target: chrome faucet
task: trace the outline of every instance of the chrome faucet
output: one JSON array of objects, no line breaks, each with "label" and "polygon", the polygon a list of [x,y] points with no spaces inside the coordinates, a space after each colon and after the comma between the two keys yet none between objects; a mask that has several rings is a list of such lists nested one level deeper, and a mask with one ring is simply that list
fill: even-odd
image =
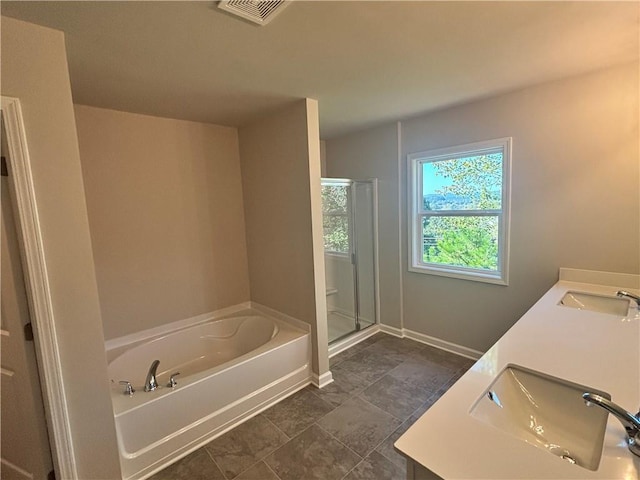
[{"label": "chrome faucet", "polygon": [[640,311],[640,297],[629,292],[628,291],[620,290],[615,294],[619,297],[626,297],[631,299],[635,301],[637,307]]},{"label": "chrome faucet", "polygon": [[625,429],[627,434],[626,442],[629,449],[634,455],[640,456],[640,412],[634,415],[619,406],[613,402],[597,394],[586,392],[582,396],[587,406],[596,405],[606,410],[617,418],[621,422]]},{"label": "chrome faucet", "polygon": [[156,374],[160,361],[158,360],[154,360],[151,365],[147,374],[144,387],[144,391],[147,392],[154,391],[158,386],[156,378]]}]

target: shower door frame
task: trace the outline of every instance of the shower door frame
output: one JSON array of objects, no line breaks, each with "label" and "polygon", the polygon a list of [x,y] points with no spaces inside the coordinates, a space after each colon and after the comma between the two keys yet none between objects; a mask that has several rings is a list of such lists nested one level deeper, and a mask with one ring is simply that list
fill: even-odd
[{"label": "shower door frame", "polygon": [[348,186],[350,190],[349,209],[349,260],[352,266],[354,289],[354,307],[355,325],[353,331],[335,339],[330,343],[335,343],[346,338],[360,331],[360,299],[358,273],[357,263],[358,257],[355,246],[355,237],[356,233],[355,226],[356,205],[355,190],[355,185],[358,183],[370,184],[372,188],[372,204],[373,256],[372,260],[373,264],[373,284],[374,306],[375,317],[371,326],[379,325],[380,308],[379,289],[378,212],[378,178],[363,179],[333,178],[321,177],[321,186]]}]

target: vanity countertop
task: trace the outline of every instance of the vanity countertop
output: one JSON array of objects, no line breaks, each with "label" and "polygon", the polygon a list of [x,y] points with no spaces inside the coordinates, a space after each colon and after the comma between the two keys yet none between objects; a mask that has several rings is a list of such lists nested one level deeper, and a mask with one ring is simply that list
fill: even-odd
[{"label": "vanity countertop", "polygon": [[[608,392],[616,403],[635,414],[640,406],[640,315],[634,302],[630,302],[628,314],[624,317],[561,306],[558,302],[568,290],[613,296],[621,288],[637,293],[637,276],[608,274],[598,276],[594,272],[562,271],[558,282],[457,382],[395,443],[396,450],[443,479],[613,479],[636,480],[640,477],[640,459],[629,452],[625,443],[625,430],[615,416],[608,416],[603,452],[598,471],[593,471],[574,465],[473,418],[469,413],[473,405],[488,388],[497,375],[509,364],[515,364],[572,382]],[[613,286],[567,280],[583,279],[589,282],[603,281]]]}]

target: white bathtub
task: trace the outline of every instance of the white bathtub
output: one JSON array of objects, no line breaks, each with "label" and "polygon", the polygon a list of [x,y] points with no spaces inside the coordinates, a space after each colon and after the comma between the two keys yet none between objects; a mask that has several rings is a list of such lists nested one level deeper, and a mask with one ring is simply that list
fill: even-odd
[{"label": "white bathtub", "polygon": [[[310,334],[275,318],[251,312],[244,315],[226,318],[175,331],[132,346],[118,349],[118,356],[108,352],[110,377],[113,382],[112,397],[122,473],[124,479],[139,479],[147,477],[308,383],[310,376]],[[152,392],[144,392],[143,387],[149,366],[156,359],[160,361],[157,377],[160,388]],[[136,391],[133,396],[123,395],[119,380],[129,380]],[[166,386],[170,375],[176,372],[181,372],[176,378],[178,385],[173,389]]]}]

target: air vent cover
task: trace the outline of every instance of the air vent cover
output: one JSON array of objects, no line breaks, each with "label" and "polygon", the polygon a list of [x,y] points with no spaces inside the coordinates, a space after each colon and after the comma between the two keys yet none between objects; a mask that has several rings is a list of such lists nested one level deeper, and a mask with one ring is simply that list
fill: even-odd
[{"label": "air vent cover", "polygon": [[218,4],[219,8],[260,25],[267,25],[272,19],[289,5],[290,1],[282,0],[222,0]]}]

